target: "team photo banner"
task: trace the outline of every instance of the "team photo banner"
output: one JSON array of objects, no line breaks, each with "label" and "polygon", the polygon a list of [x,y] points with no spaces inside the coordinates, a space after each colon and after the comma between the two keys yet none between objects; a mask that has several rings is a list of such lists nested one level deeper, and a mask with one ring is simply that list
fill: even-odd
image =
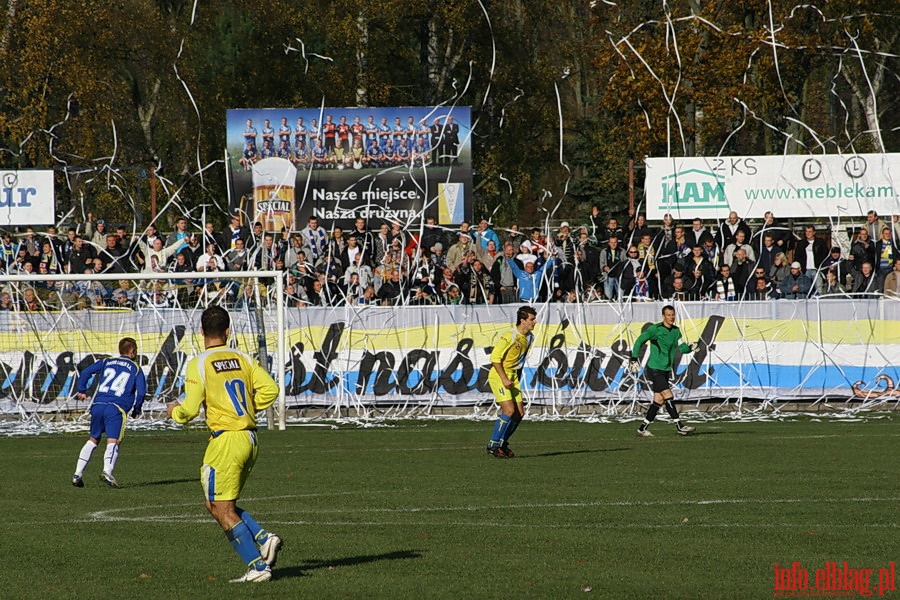
[{"label": "team photo banner", "polygon": [[769,210],[778,217],[859,217],[873,209],[883,215],[900,214],[900,154],[877,154],[753,156],[731,156],[688,158],[647,158],[645,188],[647,218],[658,219],[670,213],[676,221],[689,221],[694,218],[709,219],[722,219],[735,210],[741,218],[761,218]]},{"label": "team photo banner", "polygon": [[434,217],[440,224],[457,224],[472,217],[471,107],[437,107],[237,109],[227,111],[227,147],[231,208],[245,213],[249,219],[263,223],[265,231],[300,231],[312,215],[330,226],[351,227],[358,216],[375,222],[397,221],[405,225],[417,223],[425,216]]},{"label": "team photo banner", "polygon": [[[897,300],[815,300],[766,302],[698,302],[675,304],[684,340],[700,343],[697,352],[676,356],[673,376],[675,399],[691,402],[719,401],[736,406],[745,401],[891,400],[897,402],[900,375],[900,304]],[[288,407],[356,408],[363,412],[373,406],[462,407],[492,402],[487,380],[491,349],[512,326],[516,306],[318,308],[290,309],[285,316],[285,381]],[[204,350],[196,312],[167,310],[148,313],[118,313],[72,312],[63,320],[49,314],[0,314],[6,322],[0,340],[0,412],[60,408],[72,397],[78,372],[115,349],[118,340],[126,334],[137,338],[151,402],[173,401],[182,396],[186,361]],[[609,305],[544,305],[539,311],[534,343],[521,376],[524,397],[531,403],[563,411],[602,412],[650,400],[652,395],[643,376],[636,378],[625,371],[633,343],[645,327],[660,320],[660,303],[641,303],[614,309]],[[232,312],[233,344],[255,355],[259,332],[255,315],[242,311]],[[274,315],[265,315],[265,334],[270,372],[277,373],[274,350],[278,347]]]},{"label": "team photo banner", "polygon": [[26,225],[55,225],[55,197],[54,174],[52,170],[6,170],[0,172],[0,222],[0,227],[6,227]]}]

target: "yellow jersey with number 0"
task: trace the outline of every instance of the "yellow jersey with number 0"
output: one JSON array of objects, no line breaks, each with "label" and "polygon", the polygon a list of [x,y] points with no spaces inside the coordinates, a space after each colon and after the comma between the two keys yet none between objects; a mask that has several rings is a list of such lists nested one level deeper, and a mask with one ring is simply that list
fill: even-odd
[{"label": "yellow jersey with number 0", "polygon": [[232,431],[256,428],[256,413],[273,405],[279,394],[279,386],[259,363],[243,352],[224,346],[218,346],[208,349],[188,363],[185,382],[185,399],[173,412],[173,419],[180,423],[186,423],[199,415],[201,405],[205,405],[207,425],[214,431]]}]

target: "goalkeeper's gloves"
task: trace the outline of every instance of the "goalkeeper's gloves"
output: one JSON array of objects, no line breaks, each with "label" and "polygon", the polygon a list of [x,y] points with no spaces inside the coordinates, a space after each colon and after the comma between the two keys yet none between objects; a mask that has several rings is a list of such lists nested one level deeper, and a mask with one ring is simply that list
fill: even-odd
[{"label": "goalkeeper's gloves", "polygon": [[693,342],[689,344],[690,350],[692,352],[696,352],[700,347],[699,342]]},{"label": "goalkeeper's gloves", "polygon": [[640,370],[640,361],[636,358],[630,358],[628,365],[628,371],[633,375],[637,375]]}]

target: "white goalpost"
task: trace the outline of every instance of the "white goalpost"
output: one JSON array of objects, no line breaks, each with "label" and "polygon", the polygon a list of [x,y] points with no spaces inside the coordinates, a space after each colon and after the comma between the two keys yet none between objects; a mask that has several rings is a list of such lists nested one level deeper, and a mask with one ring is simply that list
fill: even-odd
[{"label": "white goalpost", "polygon": [[78,373],[99,358],[115,354],[119,338],[130,336],[138,342],[138,359],[147,377],[148,389],[144,411],[165,411],[165,403],[180,399],[186,362],[204,349],[200,329],[200,315],[207,306],[220,305],[227,309],[232,319],[230,344],[258,359],[280,385],[276,415],[268,414],[268,427],[285,428],[285,314],[283,273],[276,271],[252,271],[248,272],[110,273],[86,275],[0,275],[0,300],[4,309],[0,311],[0,425],[3,429],[28,428],[41,429],[42,423],[72,419],[85,411],[91,401],[78,401],[75,396]]}]

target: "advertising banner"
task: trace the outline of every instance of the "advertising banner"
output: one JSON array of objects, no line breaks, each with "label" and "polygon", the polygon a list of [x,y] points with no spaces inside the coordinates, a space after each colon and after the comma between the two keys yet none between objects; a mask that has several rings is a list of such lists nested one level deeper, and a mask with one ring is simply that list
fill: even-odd
[{"label": "advertising banner", "polygon": [[0,172],[0,222],[0,227],[4,228],[23,225],[50,225],[55,223],[55,198],[54,175],[53,170],[5,170]]},{"label": "advertising banner", "polygon": [[365,218],[376,230],[381,221],[397,221],[405,225],[419,222],[426,215],[447,226],[472,218],[472,191],[471,112],[469,107],[385,107],[375,108],[236,109],[227,111],[227,145],[232,209],[242,211],[248,220],[263,222],[265,231],[300,230],[313,215],[325,226],[352,227],[355,218]]},{"label": "advertising banner", "polygon": [[[847,401],[900,399],[900,302],[888,299],[733,302],[696,302],[675,304],[683,339],[700,344],[696,352],[676,356],[672,379],[676,399],[683,401],[816,401],[825,398]],[[419,406],[442,407],[473,406],[494,401],[487,383],[492,347],[512,326],[517,306],[486,306],[306,308],[288,310],[285,316],[286,354],[284,358],[287,407]],[[172,401],[183,394],[185,364],[203,348],[192,311],[164,311],[99,314],[93,311],[73,312],[64,331],[50,314],[9,315],[0,343],[0,412],[17,412],[38,397],[41,408],[57,407],[71,397],[78,371],[96,360],[95,348],[112,349],[124,333],[137,338],[153,402]],[[521,376],[524,399],[534,404],[584,412],[649,401],[652,395],[644,375],[633,377],[626,369],[635,338],[649,325],[660,320],[660,303],[641,303],[614,310],[607,304],[550,304],[539,310],[535,339]],[[238,347],[252,353],[257,337],[255,316],[234,310],[231,327]],[[265,325],[271,372],[276,372],[272,349],[277,347],[274,315],[266,313]],[[38,335],[40,343],[21,343]]]},{"label": "advertising banner", "polygon": [[677,221],[689,221],[694,218],[709,219],[723,219],[733,210],[742,218],[761,218],[769,210],[778,218],[795,217],[859,217],[873,209],[882,215],[900,214],[900,153],[889,154],[737,156],[686,158],[647,158],[645,187],[647,219],[661,219],[667,212]]}]

